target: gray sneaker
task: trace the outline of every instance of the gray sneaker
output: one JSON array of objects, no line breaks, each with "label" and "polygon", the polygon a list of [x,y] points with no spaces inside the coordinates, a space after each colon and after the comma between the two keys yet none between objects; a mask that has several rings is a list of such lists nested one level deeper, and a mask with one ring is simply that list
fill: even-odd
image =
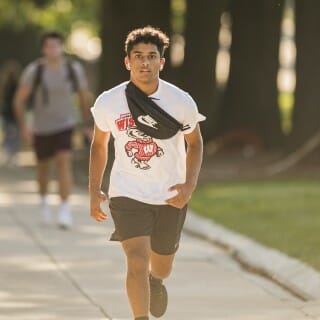
[{"label": "gray sneaker", "polygon": [[153,316],[158,318],[162,316],[166,311],[168,303],[168,296],[166,288],[162,283],[162,280],[154,278],[150,275],[149,277],[150,287],[150,312]]}]

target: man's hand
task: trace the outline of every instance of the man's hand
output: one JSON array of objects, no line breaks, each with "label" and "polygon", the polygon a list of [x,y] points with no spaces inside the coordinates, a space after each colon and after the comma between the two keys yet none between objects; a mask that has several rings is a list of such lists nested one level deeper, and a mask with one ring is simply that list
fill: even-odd
[{"label": "man's hand", "polygon": [[166,202],[170,205],[172,206],[180,209],[184,207],[187,203],[191,197],[193,190],[189,185],[185,184],[178,184],[169,188],[169,191],[173,191],[176,190],[177,192],[177,194],[171,198],[167,199]]},{"label": "man's hand", "polygon": [[107,198],[105,194],[101,191],[100,192],[100,193],[95,194],[91,194],[90,198],[90,214],[93,219],[99,222],[102,222],[107,219],[107,216],[103,211],[100,206],[101,203],[103,202],[107,203]]}]

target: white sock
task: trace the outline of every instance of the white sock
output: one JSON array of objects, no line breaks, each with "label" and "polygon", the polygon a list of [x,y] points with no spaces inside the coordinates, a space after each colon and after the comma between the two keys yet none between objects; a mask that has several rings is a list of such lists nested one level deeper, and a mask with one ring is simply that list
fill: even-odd
[{"label": "white sock", "polygon": [[41,195],[40,202],[40,210],[42,217],[43,222],[46,224],[50,223],[52,219],[51,214],[50,207],[49,209],[48,199],[47,195]]},{"label": "white sock", "polygon": [[58,217],[58,223],[62,226],[66,227],[70,227],[72,223],[72,218],[70,205],[68,201],[62,201],[60,205]]},{"label": "white sock", "polygon": [[66,200],[65,200],[61,202],[60,205],[60,209],[63,210],[68,210],[70,209],[70,205],[68,201]]},{"label": "white sock", "polygon": [[44,206],[48,205],[48,196],[46,195],[41,195],[40,202],[41,205]]}]

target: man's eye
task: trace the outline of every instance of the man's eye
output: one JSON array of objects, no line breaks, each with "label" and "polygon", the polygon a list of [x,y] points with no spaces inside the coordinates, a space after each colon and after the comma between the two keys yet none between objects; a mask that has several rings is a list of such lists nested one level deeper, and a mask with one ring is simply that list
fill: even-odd
[{"label": "man's eye", "polygon": [[155,59],[156,57],[156,55],[150,55],[149,58],[151,59]]}]

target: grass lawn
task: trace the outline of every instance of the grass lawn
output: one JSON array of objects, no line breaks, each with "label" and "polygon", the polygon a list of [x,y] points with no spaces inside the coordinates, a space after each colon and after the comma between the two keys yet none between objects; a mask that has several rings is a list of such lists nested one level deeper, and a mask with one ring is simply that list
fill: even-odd
[{"label": "grass lawn", "polygon": [[218,223],[252,238],[265,245],[276,248],[311,265],[320,271],[320,182],[315,180],[292,179],[288,179],[232,182],[218,182],[199,186],[193,195],[190,204],[191,209],[204,216],[211,218]]}]

